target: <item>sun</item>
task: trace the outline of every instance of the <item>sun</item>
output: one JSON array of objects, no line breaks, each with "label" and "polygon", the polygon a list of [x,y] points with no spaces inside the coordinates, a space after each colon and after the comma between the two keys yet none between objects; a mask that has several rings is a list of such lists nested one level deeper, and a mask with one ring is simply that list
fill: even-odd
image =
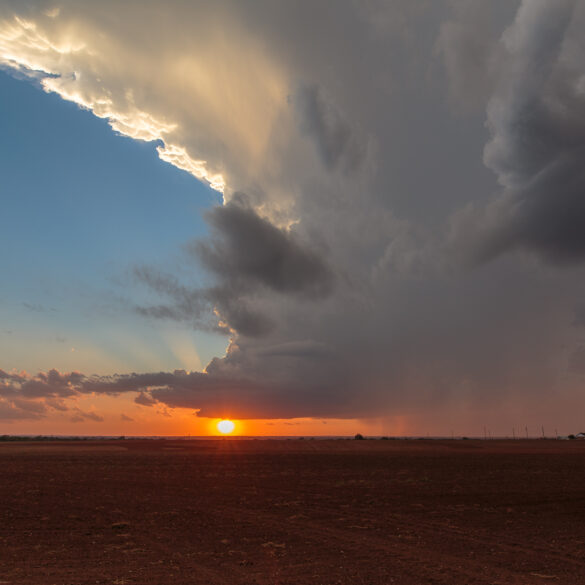
[{"label": "sun", "polygon": [[230,420],[225,419],[220,421],[217,424],[217,428],[219,432],[223,434],[227,434],[232,433],[235,427],[235,423],[234,422]]}]

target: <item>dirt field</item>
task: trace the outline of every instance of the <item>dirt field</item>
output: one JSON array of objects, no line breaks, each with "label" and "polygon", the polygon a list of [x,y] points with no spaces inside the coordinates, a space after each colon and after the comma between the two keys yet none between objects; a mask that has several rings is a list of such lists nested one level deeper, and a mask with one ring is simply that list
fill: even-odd
[{"label": "dirt field", "polygon": [[221,584],[322,585],[525,584],[585,584],[585,441],[317,441],[313,440],[263,441],[220,440],[216,441],[138,441],[63,443],[0,443],[0,584],[23,585],[144,585]]}]

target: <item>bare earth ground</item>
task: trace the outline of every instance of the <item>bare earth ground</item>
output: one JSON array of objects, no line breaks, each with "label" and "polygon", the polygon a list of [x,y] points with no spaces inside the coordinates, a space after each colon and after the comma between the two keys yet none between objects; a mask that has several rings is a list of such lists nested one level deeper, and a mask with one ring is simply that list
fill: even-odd
[{"label": "bare earth ground", "polygon": [[139,441],[64,443],[0,443],[0,583],[15,585],[144,585],[221,584],[322,585],[523,584],[585,584],[585,441],[312,441],[308,440],[258,441]]}]

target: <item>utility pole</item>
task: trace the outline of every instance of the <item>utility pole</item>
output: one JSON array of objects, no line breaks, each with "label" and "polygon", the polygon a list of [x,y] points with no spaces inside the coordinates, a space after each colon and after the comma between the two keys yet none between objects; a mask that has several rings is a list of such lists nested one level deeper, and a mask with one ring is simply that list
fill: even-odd
[{"label": "utility pole", "polygon": [[528,439],[528,428],[526,425],[525,429],[526,433],[526,439]]},{"label": "utility pole", "polygon": [[544,440],[545,436],[544,426],[542,424],[542,437]]},{"label": "utility pole", "polygon": [[513,440],[517,439],[516,438],[515,432],[515,428],[513,426]]}]

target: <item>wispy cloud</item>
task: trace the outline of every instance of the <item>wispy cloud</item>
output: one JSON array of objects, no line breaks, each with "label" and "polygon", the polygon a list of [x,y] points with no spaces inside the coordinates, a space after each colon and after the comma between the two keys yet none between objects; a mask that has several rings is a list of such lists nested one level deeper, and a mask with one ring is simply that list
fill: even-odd
[{"label": "wispy cloud", "polygon": [[42,313],[45,312],[56,312],[56,309],[52,307],[46,307],[45,305],[34,303],[22,302],[22,306],[29,311]]}]

